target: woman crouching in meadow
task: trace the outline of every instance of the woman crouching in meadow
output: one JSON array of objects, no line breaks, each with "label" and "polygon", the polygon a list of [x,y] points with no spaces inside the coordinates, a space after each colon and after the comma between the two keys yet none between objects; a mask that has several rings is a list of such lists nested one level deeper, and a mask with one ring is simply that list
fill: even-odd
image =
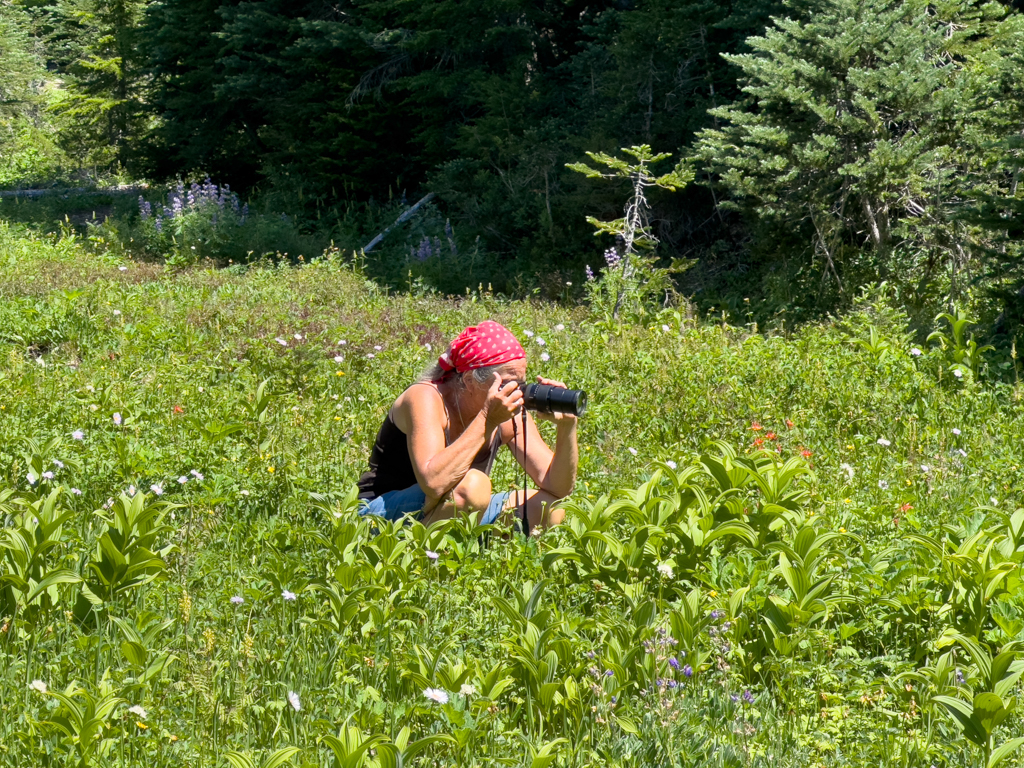
[{"label": "woman crouching in meadow", "polygon": [[[360,497],[365,503],[360,512],[397,520],[409,514],[426,524],[462,513],[481,512],[481,524],[501,523],[511,526],[522,503],[522,490],[493,493],[490,476],[496,454],[505,445],[538,488],[526,491],[528,530],[558,525],[565,513],[553,504],[572,493],[578,465],[577,416],[564,413],[537,413],[537,417],[556,423],[554,451],[542,439],[531,412],[527,414],[524,453],[522,428],[516,430],[513,418],[524,404],[522,391],[527,369],[526,352],[512,332],[490,319],[465,329],[431,367],[393,403],[378,434],[369,459],[369,469],[359,480]],[[538,383],[564,388],[562,383],[537,376]]]}]

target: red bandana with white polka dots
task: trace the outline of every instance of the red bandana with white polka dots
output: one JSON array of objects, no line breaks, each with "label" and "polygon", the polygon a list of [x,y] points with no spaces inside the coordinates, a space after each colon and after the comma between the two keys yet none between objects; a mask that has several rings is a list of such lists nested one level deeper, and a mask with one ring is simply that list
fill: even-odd
[{"label": "red bandana with white polka dots", "polygon": [[438,362],[442,369],[447,372],[455,371],[461,373],[473,369],[502,364],[526,357],[526,352],[512,333],[502,325],[490,320],[485,320],[478,325],[468,327],[455,339],[451,342],[447,351],[439,357]]}]

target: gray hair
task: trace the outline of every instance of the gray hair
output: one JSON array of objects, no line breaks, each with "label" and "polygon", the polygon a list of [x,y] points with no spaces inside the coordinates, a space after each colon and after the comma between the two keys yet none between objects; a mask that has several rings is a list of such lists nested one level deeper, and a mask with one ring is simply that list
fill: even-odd
[{"label": "gray hair", "polygon": [[[454,371],[446,371],[436,361],[419,375],[418,382],[433,382],[451,378],[457,378],[459,387],[464,387],[464,379]],[[467,373],[472,374],[473,382],[479,385],[489,385],[493,378],[494,373],[505,364],[494,365],[472,369]]]}]

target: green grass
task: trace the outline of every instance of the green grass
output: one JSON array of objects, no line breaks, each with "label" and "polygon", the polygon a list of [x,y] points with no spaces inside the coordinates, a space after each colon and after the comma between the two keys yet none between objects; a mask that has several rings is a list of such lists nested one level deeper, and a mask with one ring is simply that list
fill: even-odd
[{"label": "green grass", "polygon": [[[579,307],[510,300],[480,292],[459,300],[385,293],[335,254],[295,267],[169,270],[87,250],[80,239],[33,236],[0,223],[0,512],[6,523],[0,560],[0,763],[15,765],[260,765],[274,754],[294,765],[392,765],[403,748],[407,765],[939,765],[980,765],[987,746],[973,746],[937,694],[968,702],[987,688],[984,659],[1024,638],[1024,600],[1020,595],[1020,467],[1024,465],[1018,387],[987,369],[956,379],[951,353],[935,347],[913,358],[905,318],[878,295],[841,320],[782,331],[726,326],[670,310],[618,327]],[[580,428],[580,474],[568,522],[538,539],[483,533],[470,522],[374,530],[355,513],[351,492],[388,405],[460,328],[487,317],[503,322],[527,343],[531,372],[588,390],[591,406]],[[1012,713],[996,727],[992,747],[1024,734],[1021,718]],[[508,487],[519,476],[505,455],[495,469],[495,487]],[[1021,695],[1012,678],[998,689],[1006,706]],[[426,688],[446,690],[446,705],[423,696]]]}]

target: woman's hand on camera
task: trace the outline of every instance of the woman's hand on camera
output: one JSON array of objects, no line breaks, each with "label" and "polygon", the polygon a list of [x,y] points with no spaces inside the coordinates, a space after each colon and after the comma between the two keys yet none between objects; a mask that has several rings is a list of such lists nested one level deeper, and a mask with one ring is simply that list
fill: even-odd
[{"label": "woman's hand on camera", "polygon": [[486,397],[484,408],[485,417],[490,427],[496,427],[513,417],[519,411],[523,404],[523,394],[517,382],[512,381],[502,385],[501,376],[495,371],[493,380]]},{"label": "woman's hand on camera", "polygon": [[[575,415],[567,413],[543,413],[538,411],[534,411],[534,418],[538,420],[543,420],[553,422],[557,424],[565,424],[574,423],[578,420]],[[563,382],[544,378],[537,375],[537,383],[562,388],[567,388]]]}]

